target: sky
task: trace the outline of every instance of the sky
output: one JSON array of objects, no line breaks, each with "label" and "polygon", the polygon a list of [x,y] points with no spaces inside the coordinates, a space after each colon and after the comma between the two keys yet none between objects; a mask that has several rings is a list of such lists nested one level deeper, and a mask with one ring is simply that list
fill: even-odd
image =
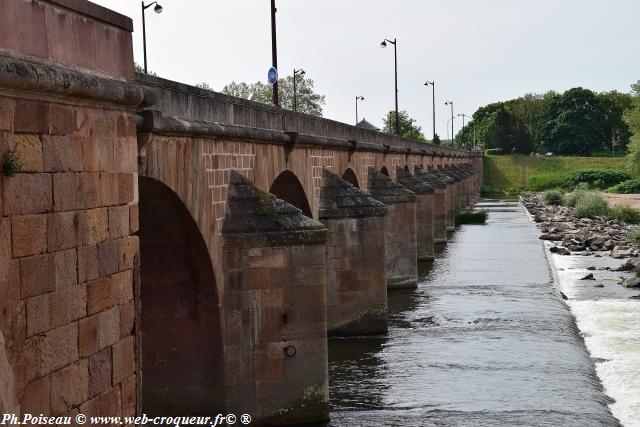
[{"label": "sky", "polygon": [[[451,111],[444,101],[454,101],[455,133],[462,124],[458,112],[470,115],[480,106],[530,93],[541,93],[551,90],[561,92],[577,85],[597,91],[617,90],[628,93],[631,83],[640,80],[640,24],[640,1],[634,0],[307,0],[276,0],[279,74],[283,76],[301,67],[315,83],[316,92],[326,96],[324,117],[348,123],[355,123],[355,96],[366,97],[359,105],[359,115],[380,127],[384,114],[394,108],[394,68],[393,45],[381,50],[380,41],[397,38],[400,110],[406,110],[418,123],[428,137],[432,136],[432,91],[423,82],[435,79],[436,133],[447,139]],[[160,15],[147,8],[147,52],[149,69],[162,77],[190,84],[206,82],[218,91],[231,81],[266,81],[271,58],[270,0],[160,0],[164,10]],[[131,17],[134,24],[133,42],[136,63],[143,64],[141,10],[140,2],[132,0],[92,0],[97,3]]]}]

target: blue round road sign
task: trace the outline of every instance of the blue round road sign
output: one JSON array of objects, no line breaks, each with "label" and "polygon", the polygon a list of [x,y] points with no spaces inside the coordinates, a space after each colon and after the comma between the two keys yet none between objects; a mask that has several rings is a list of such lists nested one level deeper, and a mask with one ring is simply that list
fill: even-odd
[{"label": "blue round road sign", "polygon": [[274,85],[277,81],[278,77],[278,73],[276,68],[272,67],[268,70],[268,80],[269,84]]}]

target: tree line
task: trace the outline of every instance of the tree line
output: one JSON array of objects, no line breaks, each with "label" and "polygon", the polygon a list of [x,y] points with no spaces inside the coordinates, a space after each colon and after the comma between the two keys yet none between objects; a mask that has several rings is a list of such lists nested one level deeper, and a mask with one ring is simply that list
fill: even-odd
[{"label": "tree line", "polygon": [[489,104],[480,108],[473,114],[472,119],[456,136],[457,145],[469,145],[473,144],[474,130],[476,143],[490,149],[499,149],[503,154],[514,153],[526,154],[551,152],[555,154],[588,156],[604,152],[626,152],[631,136],[630,124],[625,120],[626,114],[632,107],[634,100],[634,95],[612,91],[598,93],[578,86],[561,93],[551,91],[541,94],[528,94],[520,98]]}]

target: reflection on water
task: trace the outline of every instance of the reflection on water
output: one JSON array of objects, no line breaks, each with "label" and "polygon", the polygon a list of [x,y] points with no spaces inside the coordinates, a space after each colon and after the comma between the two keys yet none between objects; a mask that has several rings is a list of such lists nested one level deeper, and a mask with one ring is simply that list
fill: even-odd
[{"label": "reflection on water", "polygon": [[420,265],[421,283],[417,290],[392,291],[389,296],[390,316],[389,334],[385,335],[330,340],[330,386],[333,426],[426,426],[430,425],[481,426],[559,426],[619,425],[606,406],[610,401],[603,393],[591,360],[579,335],[569,309],[553,292],[550,272],[537,231],[517,202],[485,201],[480,205],[491,212],[487,225],[466,225],[451,236],[451,241],[440,250],[434,263]]}]

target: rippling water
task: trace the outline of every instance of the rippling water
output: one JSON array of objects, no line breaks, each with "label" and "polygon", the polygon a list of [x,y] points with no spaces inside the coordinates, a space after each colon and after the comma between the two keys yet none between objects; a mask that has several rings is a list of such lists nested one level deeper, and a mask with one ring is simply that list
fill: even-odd
[{"label": "rippling water", "polygon": [[486,201],[480,205],[491,212],[487,224],[463,226],[440,253],[432,265],[423,265],[423,278],[417,290],[390,292],[390,326],[388,335],[330,340],[330,386],[333,426],[618,426],[607,405],[612,402],[603,392],[591,359],[568,308],[553,290],[552,277],[537,230],[518,203]]},{"label": "rippling water", "polygon": [[[575,316],[589,351],[596,360],[596,370],[608,395],[616,400],[611,405],[612,413],[627,427],[640,427],[640,299],[629,299],[640,294],[640,290],[626,289],[617,283],[620,276],[630,277],[633,273],[624,273],[601,270],[606,267],[618,267],[625,260],[618,260],[607,257],[561,256],[549,254],[556,276],[556,282],[561,290],[569,298],[567,302]],[[596,281],[579,280],[590,272],[594,274]],[[589,267],[595,267],[596,271],[588,271]]]}]

